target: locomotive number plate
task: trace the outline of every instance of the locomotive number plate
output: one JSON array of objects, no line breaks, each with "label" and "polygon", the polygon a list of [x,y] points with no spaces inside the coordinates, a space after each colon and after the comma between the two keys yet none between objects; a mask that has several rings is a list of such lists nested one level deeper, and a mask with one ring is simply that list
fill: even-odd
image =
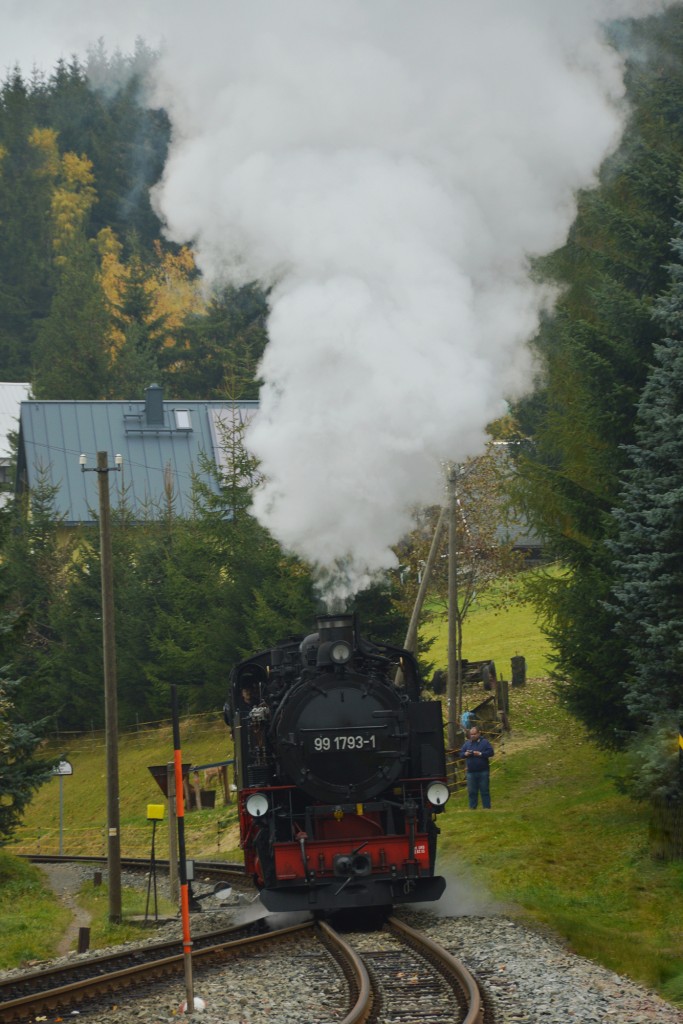
[{"label": "locomotive number plate", "polygon": [[374,733],[364,736],[359,734],[343,735],[338,734],[333,736],[321,735],[316,736],[313,740],[313,748],[316,752],[331,751],[376,749],[378,744],[375,734]]}]

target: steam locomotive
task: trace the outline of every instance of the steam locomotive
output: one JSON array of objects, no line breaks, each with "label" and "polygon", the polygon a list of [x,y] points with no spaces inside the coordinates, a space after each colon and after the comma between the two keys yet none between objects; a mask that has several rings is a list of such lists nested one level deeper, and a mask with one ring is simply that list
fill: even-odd
[{"label": "steam locomotive", "polygon": [[437,900],[445,889],[445,879],[434,874],[438,831],[434,820],[448,801],[441,703],[420,699],[420,680],[416,661],[408,651],[362,638],[355,615],[319,616],[316,633],[288,638],[238,664],[232,672],[224,717],[233,732],[240,832],[246,870],[261,891],[261,900],[269,911],[311,911],[322,915],[360,907],[387,907],[398,903]]}]

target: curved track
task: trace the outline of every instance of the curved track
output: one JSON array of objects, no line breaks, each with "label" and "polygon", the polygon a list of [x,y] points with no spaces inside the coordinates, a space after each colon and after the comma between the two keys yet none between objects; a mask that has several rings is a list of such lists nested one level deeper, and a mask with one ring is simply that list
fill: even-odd
[{"label": "curved track", "polygon": [[[267,947],[270,957],[280,955],[312,958],[316,943],[325,945],[329,963],[336,962],[339,981],[339,1005],[333,1016],[338,1024],[381,1024],[385,1021],[416,1021],[445,1024],[491,1024],[476,982],[461,963],[426,936],[392,916],[381,931],[354,931],[343,934],[324,923],[309,922],[263,934],[263,921],[207,933],[195,938],[192,955],[193,971],[199,974],[210,967],[221,970],[227,958],[260,956]],[[119,951],[95,954],[25,972],[12,972],[0,981],[0,1024],[34,1019],[39,1015],[67,1012],[77,1006],[90,1013],[94,1004],[115,994],[119,1002],[122,990],[151,983],[165,985],[170,978],[176,986],[185,966],[180,939],[124,947]],[[213,874],[213,868],[244,877],[239,865],[204,865],[201,871]],[[128,868],[148,866],[144,863],[126,862]],[[305,955],[295,944],[307,943]],[[342,973],[346,983],[347,996],[343,995]]]},{"label": "curved track", "polygon": [[[344,973],[348,988],[346,1007],[340,1006],[335,1018],[342,1024],[380,1024],[385,1020],[428,1021],[433,1024],[482,1024],[485,1020],[482,1001],[475,981],[462,964],[422,934],[393,918],[383,932],[357,933],[344,937],[325,924],[309,922],[263,934],[247,936],[245,928],[202,935],[192,953],[193,970],[198,973],[236,956],[260,955],[267,946],[271,955],[277,955],[276,944],[283,956],[301,956],[297,943],[321,940]],[[118,1002],[122,991],[138,986],[173,978],[175,984],[184,971],[184,960],[179,941],[158,943],[11,976],[0,982],[0,1020],[4,1023],[32,1020],[38,1015],[69,1012],[115,994]]]},{"label": "curved track", "polygon": [[432,1024],[481,1024],[485,1021],[484,1004],[476,981],[463,964],[423,934],[393,916],[382,932],[356,932],[344,939],[325,924],[319,925],[333,953],[344,962],[344,970],[355,998],[350,1011],[340,1024],[381,1024],[383,1020],[428,1021]]}]

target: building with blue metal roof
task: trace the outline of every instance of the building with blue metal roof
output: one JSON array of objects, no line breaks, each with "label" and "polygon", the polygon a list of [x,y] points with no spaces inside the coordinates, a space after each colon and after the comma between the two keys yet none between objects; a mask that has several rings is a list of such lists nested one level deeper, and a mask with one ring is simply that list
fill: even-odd
[{"label": "building with blue metal roof", "polygon": [[205,460],[220,471],[227,470],[224,438],[236,428],[246,424],[258,409],[258,402],[164,400],[162,389],[152,384],[142,401],[27,401],[21,402],[17,472],[17,492],[24,492],[43,482],[56,488],[55,513],[66,526],[92,522],[96,519],[97,491],[93,475],[82,472],[82,455],[88,468],[96,468],[98,451],[107,452],[112,468],[118,455],[122,456],[122,472],[110,474],[113,506],[125,496],[125,504],[135,518],[152,519],[167,507],[167,495],[170,487],[177,516],[191,516],[193,480],[197,477],[217,494],[220,485],[204,466]]}]

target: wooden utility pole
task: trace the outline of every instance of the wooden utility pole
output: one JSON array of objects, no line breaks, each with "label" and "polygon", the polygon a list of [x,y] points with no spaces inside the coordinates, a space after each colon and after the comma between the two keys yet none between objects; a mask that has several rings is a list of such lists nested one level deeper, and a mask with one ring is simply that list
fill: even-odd
[{"label": "wooden utility pole", "polygon": [[448,744],[451,751],[458,745],[457,732],[460,715],[459,702],[462,698],[461,669],[458,658],[458,632],[459,628],[458,611],[457,552],[457,466],[451,462],[447,470],[448,490],[448,636],[447,700],[448,714]]},{"label": "wooden utility pole", "polygon": [[458,513],[457,498],[457,466],[451,462],[446,470],[448,490],[447,505],[441,511],[435,529],[430,550],[407,631],[404,648],[414,653],[417,647],[417,633],[419,617],[438,552],[443,529],[448,521],[448,646],[447,701],[448,746],[454,750],[458,744],[457,732],[461,713],[462,689],[462,676],[458,653],[459,620],[458,613],[457,552],[458,545],[457,538]]},{"label": "wooden utility pole", "polygon": [[[418,590],[403,647],[417,656],[418,638],[418,627],[419,619],[424,602],[433,568],[439,549],[439,545],[445,521],[445,510],[442,508],[436,525],[428,558],[423,570],[422,577]],[[397,685],[401,685],[403,681],[403,671],[398,668],[395,681]]]},{"label": "wooden utility pole", "polygon": [[102,586],[103,663],[104,669],[107,794],[109,916],[110,923],[120,923],[122,914],[118,748],[118,722],[114,600],[108,457],[106,452],[97,452],[97,468],[99,491],[101,576]]},{"label": "wooden utility pole", "polygon": [[107,791],[107,848],[109,903],[109,919],[111,923],[120,923],[122,915],[118,748],[118,722],[113,573],[109,481],[109,471],[121,471],[122,459],[120,455],[115,455],[115,466],[109,468],[107,453],[100,451],[97,455],[97,466],[93,469],[86,468],[87,456],[81,453],[80,460],[81,472],[96,472],[98,477],[101,573],[103,647],[103,667],[105,702],[106,773]]},{"label": "wooden utility pole", "polygon": [[424,567],[421,580],[404,643],[404,648],[414,654],[417,652],[417,640],[419,619],[438,552],[446,516],[445,509],[442,507],[435,529],[427,561]]}]

